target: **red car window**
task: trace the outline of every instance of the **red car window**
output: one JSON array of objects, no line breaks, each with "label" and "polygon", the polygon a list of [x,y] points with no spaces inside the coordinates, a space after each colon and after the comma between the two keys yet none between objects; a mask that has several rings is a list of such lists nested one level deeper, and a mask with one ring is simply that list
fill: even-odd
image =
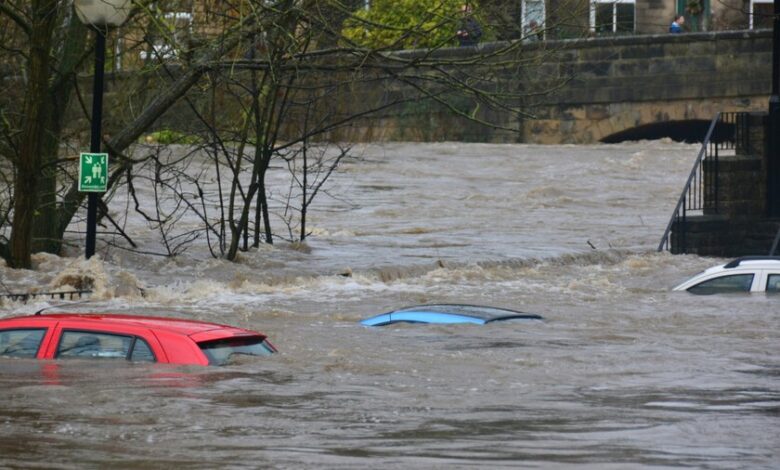
[{"label": "red car window", "polygon": [[45,327],[38,329],[12,329],[0,331],[0,356],[23,357],[32,358],[36,357],[46,331]]},{"label": "red car window", "polygon": [[156,359],[148,344],[143,339],[132,336],[90,331],[63,330],[57,350],[56,358],[90,358],[113,359],[126,359],[136,361],[152,362]]},{"label": "red car window", "polygon": [[146,341],[141,338],[135,338],[135,342],[131,349],[130,360],[134,362],[155,362],[156,360],[154,354],[149,345]]},{"label": "red car window", "polygon": [[233,357],[242,355],[251,356],[265,356],[273,354],[276,350],[271,344],[266,341],[264,337],[239,337],[237,338],[230,338],[198,343],[199,346],[208,359],[210,365],[223,365],[229,362]]}]

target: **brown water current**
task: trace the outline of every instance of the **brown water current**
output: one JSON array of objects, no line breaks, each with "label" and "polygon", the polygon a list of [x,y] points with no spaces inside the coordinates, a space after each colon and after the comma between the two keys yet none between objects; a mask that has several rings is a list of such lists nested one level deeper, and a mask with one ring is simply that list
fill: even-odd
[{"label": "brown water current", "polygon": [[[696,296],[669,290],[677,283],[722,260],[654,252],[699,148],[663,141],[589,146],[545,146],[442,143],[372,145],[353,149],[358,157],[344,162],[312,210],[310,224],[313,234],[302,251],[283,243],[243,253],[237,264],[211,258],[197,246],[174,260],[134,254],[99,244],[100,258],[35,255],[35,270],[16,271],[0,266],[0,278],[10,290],[46,290],[84,276],[94,282],[92,301],[65,310],[159,313],[233,324],[266,332],[280,351],[277,355],[218,368],[2,359],[0,367],[0,467],[107,468],[408,468],[777,468],[780,455],[780,297],[763,295]],[[474,325],[362,327],[357,321],[370,315],[418,303],[470,303],[512,308],[545,316],[545,321]],[[39,299],[25,304],[6,300],[0,304],[0,317],[31,313],[56,302]],[[144,222],[128,219],[127,230],[146,250],[155,251],[156,237]],[[116,193],[109,207],[122,212],[126,201]]]}]

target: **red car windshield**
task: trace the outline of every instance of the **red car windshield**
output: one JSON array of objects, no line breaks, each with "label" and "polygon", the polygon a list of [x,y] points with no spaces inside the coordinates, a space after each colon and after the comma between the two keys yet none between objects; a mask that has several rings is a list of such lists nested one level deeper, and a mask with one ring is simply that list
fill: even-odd
[{"label": "red car windshield", "polygon": [[247,338],[229,338],[199,343],[199,346],[208,359],[210,365],[224,365],[228,363],[237,356],[243,355],[252,356],[265,356],[273,354],[276,350],[273,346],[262,337],[251,337]]}]

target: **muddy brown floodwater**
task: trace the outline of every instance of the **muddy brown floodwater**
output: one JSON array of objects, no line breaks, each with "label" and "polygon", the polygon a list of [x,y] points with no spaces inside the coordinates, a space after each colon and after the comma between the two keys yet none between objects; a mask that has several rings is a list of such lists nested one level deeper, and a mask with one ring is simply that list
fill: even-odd
[{"label": "muddy brown floodwater", "polygon": [[[355,148],[358,158],[344,162],[311,215],[312,236],[303,251],[282,243],[245,253],[236,264],[209,258],[201,246],[174,260],[131,254],[99,245],[100,259],[36,255],[34,271],[0,270],[4,285],[12,289],[47,289],[65,275],[87,276],[96,284],[92,301],[67,310],[160,313],[227,323],[265,331],[281,352],[274,356],[219,368],[2,359],[0,367],[0,467],[107,468],[457,468],[776,468],[780,459],[780,298],[766,295],[699,296],[669,291],[674,284],[721,260],[654,252],[698,148],[669,142],[642,142],[606,146],[542,146],[439,143],[373,145]],[[362,327],[360,318],[410,304],[441,302],[484,304],[542,314],[545,321],[486,325]],[[25,304],[5,301],[0,307],[2,317],[32,312],[54,303],[41,300]],[[127,220],[127,232],[153,251],[156,237],[142,221]],[[123,194],[116,194],[109,207],[122,211]]]}]

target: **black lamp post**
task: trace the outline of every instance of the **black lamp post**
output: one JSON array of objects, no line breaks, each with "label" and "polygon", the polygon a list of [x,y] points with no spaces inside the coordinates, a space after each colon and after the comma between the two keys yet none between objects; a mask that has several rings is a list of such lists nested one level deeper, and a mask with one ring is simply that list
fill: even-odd
[{"label": "black lamp post", "polygon": [[[120,26],[127,18],[131,5],[131,0],[75,0],[73,5],[80,20],[94,31],[96,36],[95,49],[95,62],[93,86],[93,101],[91,123],[91,138],[90,153],[99,153],[101,148],[103,89],[106,39],[108,29],[113,26]],[[98,194],[91,191],[88,195],[86,257],[88,259],[95,253]]]},{"label": "black lamp post", "polygon": [[770,217],[780,217],[780,0],[774,0],[773,35],[772,74],[772,83],[771,94],[769,102],[768,130],[767,205],[767,212]]}]

